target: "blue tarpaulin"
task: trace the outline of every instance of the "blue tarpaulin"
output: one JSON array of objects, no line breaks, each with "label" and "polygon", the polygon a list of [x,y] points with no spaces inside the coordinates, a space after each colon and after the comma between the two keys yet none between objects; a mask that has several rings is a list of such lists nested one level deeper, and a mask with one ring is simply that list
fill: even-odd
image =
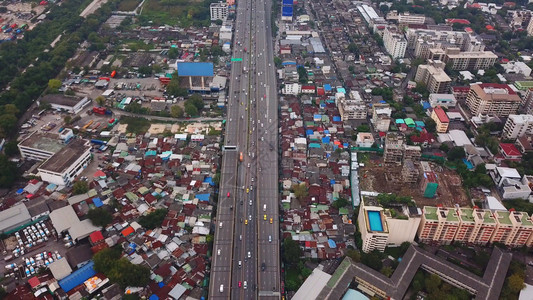
[{"label": "blue tarpaulin", "polygon": [[331,91],[331,89],[332,89],[330,84],[325,84],[324,86],[324,90],[327,91]]},{"label": "blue tarpaulin", "polygon": [[60,286],[65,292],[67,292],[73,289],[84,282],[88,279],[96,275],[96,271],[93,269],[94,263],[92,260],[90,262],[58,282]]},{"label": "blue tarpaulin", "polygon": [[346,90],[343,88],[337,88],[337,92],[342,93],[346,93]]},{"label": "blue tarpaulin", "polygon": [[316,119],[321,120],[322,116],[323,115],[317,114],[315,114],[314,117],[315,120],[318,120]]},{"label": "blue tarpaulin", "polygon": [[422,102],[423,109],[425,110],[431,108],[431,106],[429,102],[423,101],[425,102]]},{"label": "blue tarpaulin", "polygon": [[158,285],[161,289],[163,287],[166,285],[162,282],[159,282]]},{"label": "blue tarpaulin", "polygon": [[149,297],[149,300],[159,300],[159,297],[157,295],[153,294]]},{"label": "blue tarpaulin", "polygon": [[328,133],[329,135],[329,130],[324,130],[324,132],[323,133],[327,135]]},{"label": "blue tarpaulin", "polygon": [[330,137],[323,137],[322,139],[322,143],[325,144],[329,144],[330,142]]},{"label": "blue tarpaulin", "polygon": [[206,177],[204,180],[204,182],[208,183],[212,186],[214,186],[214,183],[212,177]]},{"label": "blue tarpaulin", "polygon": [[100,198],[93,198],[93,203],[96,207],[100,207],[103,206],[103,203]]},{"label": "blue tarpaulin", "polygon": [[333,179],[331,180],[330,181],[330,185],[334,185],[336,181]]},{"label": "blue tarpaulin", "polygon": [[328,242],[329,247],[332,248],[336,248],[336,243],[331,239],[329,239]]},{"label": "blue tarpaulin", "polygon": [[306,135],[308,136],[313,134],[313,130],[309,129],[307,130],[306,131]]},{"label": "blue tarpaulin", "polygon": [[196,194],[195,198],[196,198],[200,201],[209,201],[210,195],[211,194],[208,193],[204,194]]},{"label": "blue tarpaulin", "polygon": [[20,194],[24,193],[24,189],[23,188],[19,188],[21,189],[18,189],[16,193],[20,195]]},{"label": "blue tarpaulin", "polygon": [[347,143],[343,143],[343,147],[345,148],[349,148],[349,144]]},{"label": "blue tarpaulin", "polygon": [[333,119],[334,122],[340,122],[341,121],[341,117],[339,116],[334,116]]}]

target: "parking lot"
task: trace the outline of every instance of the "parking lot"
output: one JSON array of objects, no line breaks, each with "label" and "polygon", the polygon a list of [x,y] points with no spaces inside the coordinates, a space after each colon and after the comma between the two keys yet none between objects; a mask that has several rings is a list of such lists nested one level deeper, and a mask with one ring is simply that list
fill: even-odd
[{"label": "parking lot", "polygon": [[[30,20],[34,17],[41,14],[45,10],[45,6],[38,5],[32,8],[32,3],[26,2],[20,2],[16,3],[2,4],[7,8],[8,12],[0,14],[0,29],[6,25],[10,25],[17,24],[19,29],[23,24],[27,24],[29,26],[25,30],[31,29],[34,25]],[[16,30],[16,28],[11,30],[10,32],[5,32],[7,28],[0,31],[0,40],[10,38]]]}]

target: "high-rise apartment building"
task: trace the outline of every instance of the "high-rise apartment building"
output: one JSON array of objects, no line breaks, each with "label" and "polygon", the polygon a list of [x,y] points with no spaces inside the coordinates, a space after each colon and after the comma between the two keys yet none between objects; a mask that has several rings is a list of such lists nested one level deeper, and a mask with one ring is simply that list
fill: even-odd
[{"label": "high-rise apartment building", "polygon": [[220,2],[210,4],[210,16],[212,21],[216,20],[220,20],[225,21],[228,15],[228,4],[225,2],[220,1]]},{"label": "high-rise apartment building", "polygon": [[517,111],[521,102],[520,98],[515,91],[510,88],[507,84],[499,84],[486,83],[482,84],[477,84],[471,85],[470,90],[467,96],[466,103],[472,114],[473,115],[488,115],[492,116],[505,117],[511,114],[515,114]]},{"label": "high-rise apartment building", "polygon": [[405,52],[407,48],[407,42],[403,36],[399,32],[397,27],[388,26],[384,31],[383,39],[384,45],[387,51],[392,57],[394,59],[402,58],[405,56]]},{"label": "high-rise apartment building", "polygon": [[419,65],[415,76],[415,80],[417,83],[420,82],[425,84],[429,93],[447,93],[450,91],[451,79],[444,71],[445,64],[441,61],[437,61],[429,60],[427,64]]},{"label": "high-rise apartment building", "polygon": [[458,216],[454,209],[450,208],[424,206],[422,216],[418,232],[418,237],[420,241],[432,244],[450,244],[454,239],[460,224]]},{"label": "high-rise apartment building", "polygon": [[528,134],[530,135],[533,134],[533,115],[518,115],[510,114],[504,126],[502,134],[502,139],[516,139],[525,135]]},{"label": "high-rise apartment building", "polygon": [[436,123],[436,129],[437,133],[443,133],[447,132],[450,121],[445,111],[439,106],[438,106],[434,108],[432,112],[431,117]]},{"label": "high-rise apartment building", "polygon": [[458,48],[449,48],[445,50],[443,60],[445,64],[450,66],[450,69],[459,71],[468,70],[477,70],[491,68],[499,57],[491,51],[473,51],[463,52]]}]

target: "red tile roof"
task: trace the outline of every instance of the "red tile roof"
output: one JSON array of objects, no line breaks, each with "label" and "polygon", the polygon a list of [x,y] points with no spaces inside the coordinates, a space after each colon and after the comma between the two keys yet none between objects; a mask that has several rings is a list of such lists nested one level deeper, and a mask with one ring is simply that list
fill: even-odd
[{"label": "red tile roof", "polygon": [[508,143],[500,143],[499,145],[506,157],[510,157],[511,156],[516,157],[516,156],[520,157],[521,155],[520,151],[518,150],[514,144]]},{"label": "red tile roof", "polygon": [[449,118],[447,116],[445,111],[439,106],[438,106],[434,108],[434,112],[435,112],[438,118],[441,123],[449,123]]},{"label": "red tile roof", "polygon": [[103,240],[104,238],[101,232],[102,231],[96,231],[90,234],[90,239],[93,244],[95,244]]}]

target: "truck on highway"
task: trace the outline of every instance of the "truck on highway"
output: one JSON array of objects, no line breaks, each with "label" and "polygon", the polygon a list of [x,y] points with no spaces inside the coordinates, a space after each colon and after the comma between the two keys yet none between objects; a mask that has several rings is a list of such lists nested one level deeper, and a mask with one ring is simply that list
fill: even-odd
[{"label": "truck on highway", "polygon": [[240,154],[239,158],[240,162],[243,162],[243,152],[240,152]]}]

